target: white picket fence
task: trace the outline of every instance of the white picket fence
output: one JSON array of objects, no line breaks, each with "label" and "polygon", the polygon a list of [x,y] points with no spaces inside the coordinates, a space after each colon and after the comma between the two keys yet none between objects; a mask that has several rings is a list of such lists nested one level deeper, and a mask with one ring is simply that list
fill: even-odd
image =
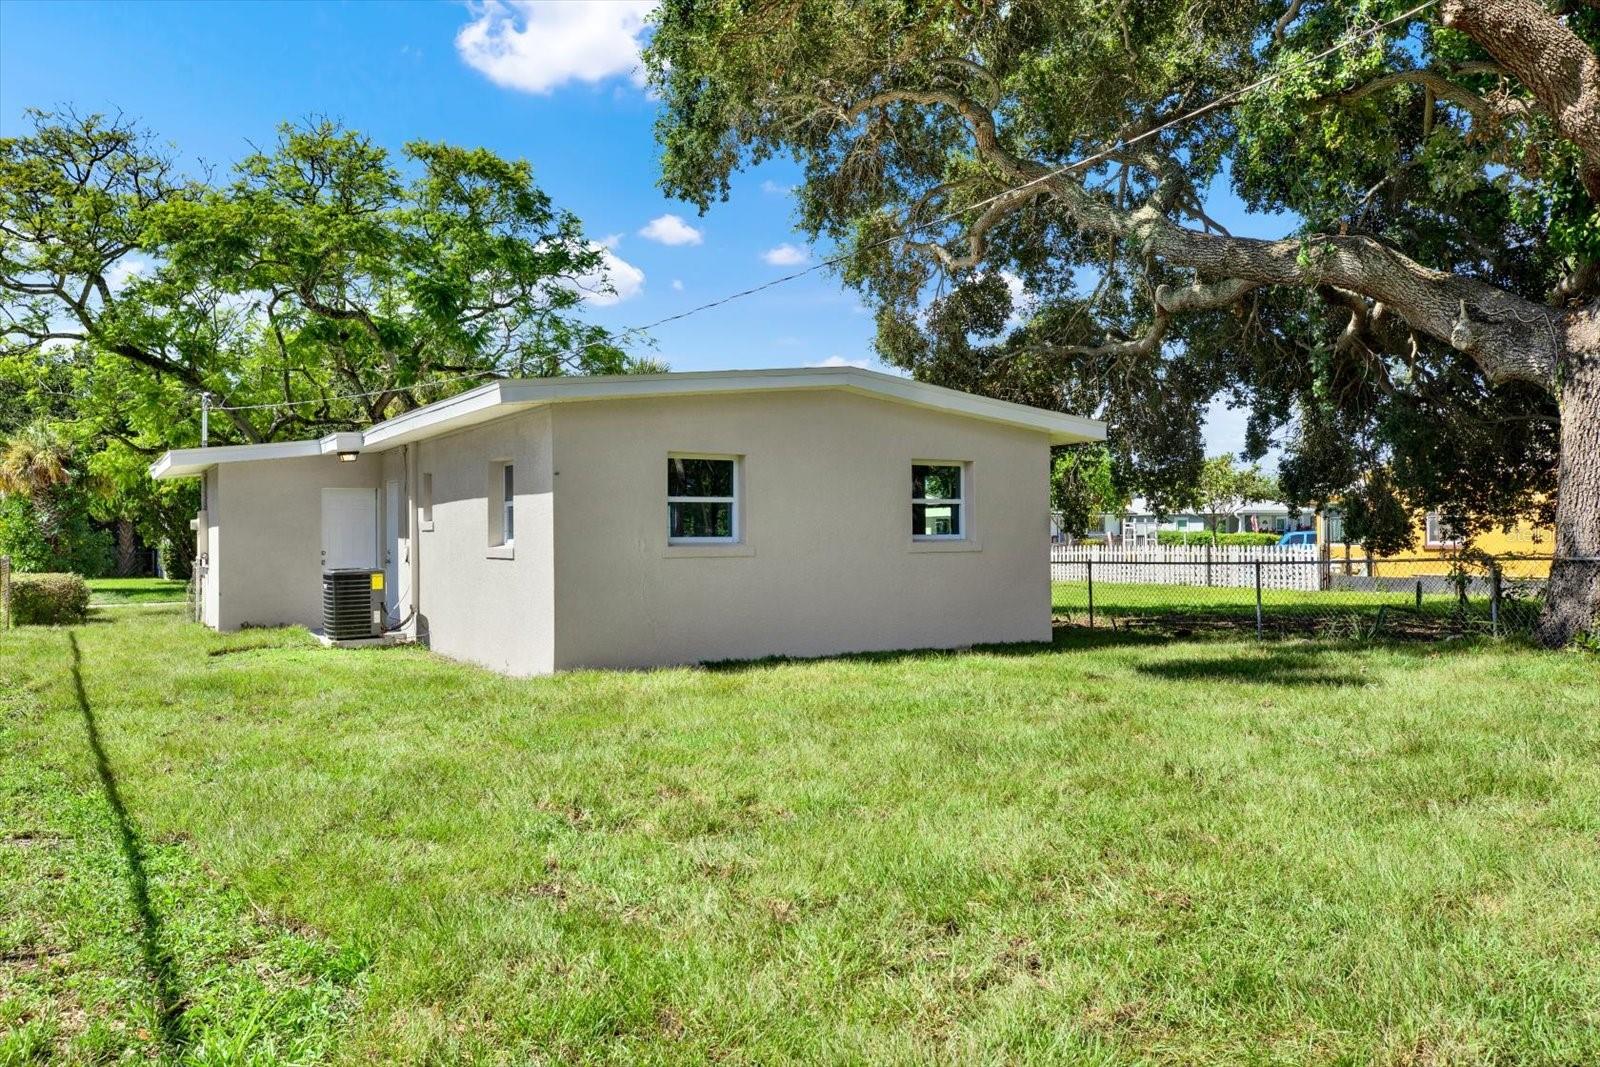
[{"label": "white picket fence", "polygon": [[1255,587],[1259,562],[1260,582],[1263,589],[1318,590],[1321,586],[1321,567],[1316,546],[1150,546],[1129,549],[1055,544],[1050,548],[1051,581],[1086,581],[1091,569],[1094,582],[1194,586]]}]

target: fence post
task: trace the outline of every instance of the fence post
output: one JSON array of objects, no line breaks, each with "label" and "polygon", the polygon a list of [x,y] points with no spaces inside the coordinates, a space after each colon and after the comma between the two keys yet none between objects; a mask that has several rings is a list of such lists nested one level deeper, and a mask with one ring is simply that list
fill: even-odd
[{"label": "fence post", "polygon": [[1498,638],[1500,634],[1500,610],[1502,590],[1501,569],[1498,563],[1491,563],[1490,568],[1490,604],[1492,635]]},{"label": "fence post", "polygon": [[1256,634],[1259,641],[1263,635],[1262,589],[1262,572],[1263,564],[1258,558],[1254,563],[1255,595]]},{"label": "fence post", "polygon": [[1094,628],[1093,575],[1093,559],[1086,559],[1088,611],[1088,624],[1090,628]]},{"label": "fence post", "polygon": [[1415,606],[1418,611],[1421,611],[1423,604],[1423,585],[1422,578],[1418,577],[1415,584]]},{"label": "fence post", "polygon": [[9,629],[12,621],[11,604],[12,593],[11,584],[11,560],[9,556],[0,556],[0,628]]},{"label": "fence post", "polygon": [[1205,547],[1205,565],[1206,583],[1208,587],[1213,585],[1212,564],[1212,543],[1208,541]]}]

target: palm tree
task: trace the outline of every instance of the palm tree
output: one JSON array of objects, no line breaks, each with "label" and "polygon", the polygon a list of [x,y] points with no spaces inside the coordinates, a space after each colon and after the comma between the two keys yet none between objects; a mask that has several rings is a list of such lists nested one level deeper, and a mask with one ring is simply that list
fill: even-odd
[{"label": "palm tree", "polygon": [[54,548],[59,548],[60,528],[59,491],[71,482],[71,448],[61,435],[43,423],[37,422],[24,427],[0,449],[0,493],[10,493],[28,499],[34,506],[41,532]]}]

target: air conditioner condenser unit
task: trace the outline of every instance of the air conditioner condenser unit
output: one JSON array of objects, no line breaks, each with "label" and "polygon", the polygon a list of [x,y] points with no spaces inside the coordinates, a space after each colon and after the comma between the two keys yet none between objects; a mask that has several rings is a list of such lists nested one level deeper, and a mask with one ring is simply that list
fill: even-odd
[{"label": "air conditioner condenser unit", "polygon": [[332,641],[371,639],[382,636],[385,613],[384,594],[384,571],[369,569],[342,569],[324,571],[322,577],[324,637]]}]

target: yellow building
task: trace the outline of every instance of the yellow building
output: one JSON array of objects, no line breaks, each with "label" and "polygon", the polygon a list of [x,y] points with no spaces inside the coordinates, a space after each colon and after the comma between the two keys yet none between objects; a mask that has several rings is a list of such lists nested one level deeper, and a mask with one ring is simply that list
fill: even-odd
[{"label": "yellow building", "polygon": [[[1417,513],[1414,520],[1415,548],[1401,553],[1374,557],[1385,576],[1437,574],[1464,550],[1474,550],[1499,559],[1505,576],[1512,578],[1547,578],[1556,538],[1553,529],[1524,519],[1509,530],[1490,529],[1467,541],[1457,535],[1438,512]],[[1347,563],[1365,568],[1366,554],[1362,546],[1345,542],[1342,513],[1336,506],[1318,513],[1316,524],[1318,544],[1326,546],[1332,564]]]}]

